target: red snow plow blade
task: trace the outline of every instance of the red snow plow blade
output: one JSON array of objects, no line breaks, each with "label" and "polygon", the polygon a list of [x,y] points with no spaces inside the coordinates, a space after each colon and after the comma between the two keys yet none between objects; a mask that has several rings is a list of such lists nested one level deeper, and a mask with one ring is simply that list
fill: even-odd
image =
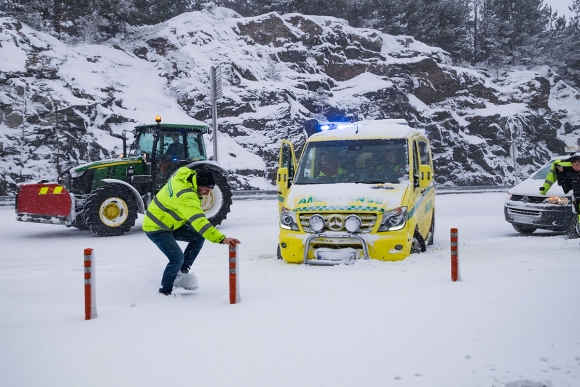
[{"label": "red snow plow blade", "polygon": [[72,205],[72,200],[70,195],[66,188],[56,183],[37,183],[35,184],[21,184],[16,199],[16,206],[17,220],[29,222],[59,224],[70,225],[71,221],[70,217]]}]

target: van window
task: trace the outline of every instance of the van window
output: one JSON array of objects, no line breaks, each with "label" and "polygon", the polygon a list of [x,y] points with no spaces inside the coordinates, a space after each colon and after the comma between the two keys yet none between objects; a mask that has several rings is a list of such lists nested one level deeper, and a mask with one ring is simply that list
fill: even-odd
[{"label": "van window", "polygon": [[533,179],[540,180],[545,180],[550,170],[553,163],[553,161],[551,161],[545,165],[530,177]]},{"label": "van window", "polygon": [[388,140],[384,139],[372,139],[368,140],[349,140],[314,142],[307,143],[294,184],[364,183],[368,184],[387,183],[397,183],[402,179],[408,180],[408,164],[407,141],[403,139]]}]

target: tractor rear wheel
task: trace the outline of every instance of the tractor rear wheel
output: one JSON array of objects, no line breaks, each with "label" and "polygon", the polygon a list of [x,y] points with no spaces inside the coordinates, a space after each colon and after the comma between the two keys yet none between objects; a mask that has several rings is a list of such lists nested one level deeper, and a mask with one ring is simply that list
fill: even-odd
[{"label": "tractor rear wheel", "polygon": [[201,206],[206,216],[212,225],[216,226],[222,223],[226,218],[232,204],[232,193],[231,188],[225,176],[214,170],[212,170],[216,183],[214,189],[207,195],[203,195]]},{"label": "tractor rear wheel", "polygon": [[134,195],[128,188],[118,184],[106,184],[93,191],[88,198],[84,206],[83,215],[86,223],[91,230],[100,236],[117,236],[127,233],[134,225],[137,218],[137,203]]}]

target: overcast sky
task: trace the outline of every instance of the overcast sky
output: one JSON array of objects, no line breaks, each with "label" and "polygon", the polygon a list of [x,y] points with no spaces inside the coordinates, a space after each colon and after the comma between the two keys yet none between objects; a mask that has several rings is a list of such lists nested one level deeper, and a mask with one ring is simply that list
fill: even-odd
[{"label": "overcast sky", "polygon": [[561,15],[572,16],[572,14],[569,10],[568,7],[572,6],[573,0],[544,0],[546,4],[551,6],[554,11],[558,11],[558,14]]}]

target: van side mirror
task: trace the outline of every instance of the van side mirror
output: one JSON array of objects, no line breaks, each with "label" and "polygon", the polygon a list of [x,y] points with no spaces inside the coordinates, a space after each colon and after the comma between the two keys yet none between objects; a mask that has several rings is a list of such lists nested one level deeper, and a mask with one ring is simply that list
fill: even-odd
[{"label": "van side mirror", "polygon": [[419,171],[419,187],[421,188],[425,188],[429,186],[433,179],[433,176],[431,167],[427,165],[421,165]]}]

